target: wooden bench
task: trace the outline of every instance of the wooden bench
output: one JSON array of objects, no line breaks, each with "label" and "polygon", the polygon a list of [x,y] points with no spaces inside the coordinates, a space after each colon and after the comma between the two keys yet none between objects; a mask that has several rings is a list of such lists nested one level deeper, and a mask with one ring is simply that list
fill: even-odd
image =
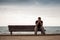
[{"label": "wooden bench", "polygon": [[[16,31],[25,32],[23,31],[28,32],[34,31],[35,25],[8,25],[9,31],[12,36],[12,32],[18,32]],[[40,31],[42,30],[37,30]]]}]

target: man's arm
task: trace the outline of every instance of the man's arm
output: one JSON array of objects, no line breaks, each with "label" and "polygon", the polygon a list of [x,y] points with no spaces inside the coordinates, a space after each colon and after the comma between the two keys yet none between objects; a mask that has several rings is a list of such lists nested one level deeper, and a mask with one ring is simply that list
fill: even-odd
[{"label": "man's arm", "polygon": [[43,26],[43,21],[41,21],[41,25]]},{"label": "man's arm", "polygon": [[38,20],[34,23],[37,25],[40,23]]}]

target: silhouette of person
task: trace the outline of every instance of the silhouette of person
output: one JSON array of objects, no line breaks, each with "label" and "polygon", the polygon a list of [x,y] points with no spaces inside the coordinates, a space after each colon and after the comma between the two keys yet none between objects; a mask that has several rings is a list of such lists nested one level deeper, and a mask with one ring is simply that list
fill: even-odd
[{"label": "silhouette of person", "polygon": [[39,31],[40,30],[42,35],[45,35],[45,33],[43,25],[43,20],[42,22],[41,17],[38,17],[38,20],[36,20],[35,25],[36,23],[35,28],[35,35],[37,35],[37,31]]}]

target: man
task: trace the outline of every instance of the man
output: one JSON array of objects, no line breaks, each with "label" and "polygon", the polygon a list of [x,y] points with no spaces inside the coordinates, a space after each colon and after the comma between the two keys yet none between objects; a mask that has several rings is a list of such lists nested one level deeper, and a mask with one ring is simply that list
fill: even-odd
[{"label": "man", "polygon": [[43,25],[43,20],[42,22],[41,17],[38,17],[38,20],[34,23],[36,24],[35,29],[35,35],[37,35],[37,31],[40,30],[42,35],[45,35],[45,33]]}]

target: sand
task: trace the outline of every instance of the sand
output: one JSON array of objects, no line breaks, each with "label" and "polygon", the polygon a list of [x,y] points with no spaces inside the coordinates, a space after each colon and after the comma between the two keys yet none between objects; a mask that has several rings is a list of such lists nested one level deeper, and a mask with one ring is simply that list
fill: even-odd
[{"label": "sand", "polygon": [[0,40],[60,40],[60,35],[57,35],[53,36],[55,35],[47,36],[17,36],[19,35],[15,36],[13,35],[12,37],[11,35],[9,36],[5,35],[7,36],[0,36]]}]

